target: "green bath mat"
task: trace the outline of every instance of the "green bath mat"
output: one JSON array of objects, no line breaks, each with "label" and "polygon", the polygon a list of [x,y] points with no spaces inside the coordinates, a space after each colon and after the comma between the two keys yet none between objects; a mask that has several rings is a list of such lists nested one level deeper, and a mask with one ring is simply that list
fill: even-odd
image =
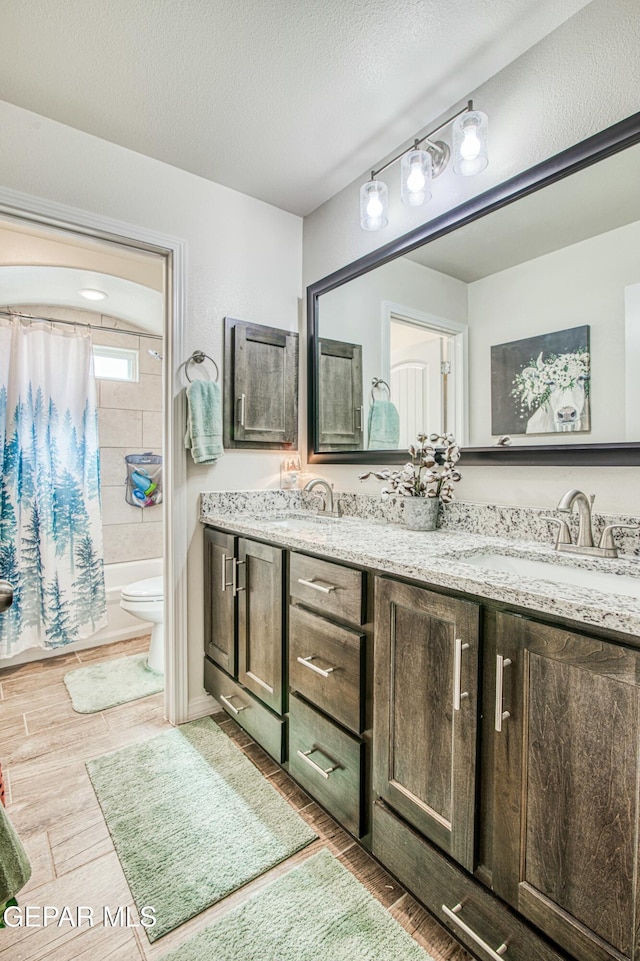
[{"label": "green bath mat", "polygon": [[434,961],[347,869],[325,849],[277,880],[176,949],[162,956],[162,961],[307,961]]},{"label": "green bath mat", "polygon": [[147,653],[119,658],[68,672],[63,679],[72,701],[73,709],[80,713],[95,713],[125,703],[155,694],[164,689],[164,675],[147,669]]},{"label": "green bath mat", "polygon": [[210,718],[204,718],[169,731],[147,741],[88,762],[87,767],[137,908],[153,907],[157,923],[145,931],[152,942],[310,843],[317,836]]}]

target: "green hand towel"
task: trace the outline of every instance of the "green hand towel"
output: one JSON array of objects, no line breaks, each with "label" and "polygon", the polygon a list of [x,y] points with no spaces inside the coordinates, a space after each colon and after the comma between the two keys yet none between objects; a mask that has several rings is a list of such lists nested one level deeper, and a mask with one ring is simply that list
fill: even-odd
[{"label": "green hand towel", "polygon": [[190,384],[186,391],[188,409],[185,447],[190,450],[195,464],[212,464],[223,454],[222,433],[222,403],[219,385],[215,382],[199,380]]},{"label": "green hand towel", "polygon": [[400,432],[398,411],[393,403],[388,400],[374,400],[369,409],[368,430],[368,449],[373,450],[382,450],[386,449],[397,450],[399,446],[399,436]]},{"label": "green hand towel", "polygon": [[31,877],[31,864],[3,806],[0,803],[0,906],[13,899]]}]

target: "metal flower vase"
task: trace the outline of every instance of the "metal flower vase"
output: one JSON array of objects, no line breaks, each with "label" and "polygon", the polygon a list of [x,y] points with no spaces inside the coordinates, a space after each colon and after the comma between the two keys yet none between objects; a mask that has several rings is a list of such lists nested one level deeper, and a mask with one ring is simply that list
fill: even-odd
[{"label": "metal flower vase", "polygon": [[438,512],[440,500],[436,497],[416,497],[408,496],[403,498],[403,505],[404,525],[407,529],[423,531],[435,530],[437,525]]}]

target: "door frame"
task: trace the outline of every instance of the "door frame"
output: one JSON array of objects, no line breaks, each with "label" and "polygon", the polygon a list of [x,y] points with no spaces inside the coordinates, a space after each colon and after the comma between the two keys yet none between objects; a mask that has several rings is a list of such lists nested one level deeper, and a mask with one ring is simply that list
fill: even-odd
[{"label": "door frame", "polygon": [[136,247],[164,257],[166,282],[163,357],[163,447],[165,484],[164,489],[164,534],[165,690],[165,717],[172,724],[180,724],[188,719],[187,575],[188,522],[186,481],[187,467],[184,450],[185,396],[177,374],[183,361],[186,321],[186,242],[181,239],[80,209],[0,186],[0,214],[22,222],[51,227],[130,247]]}]

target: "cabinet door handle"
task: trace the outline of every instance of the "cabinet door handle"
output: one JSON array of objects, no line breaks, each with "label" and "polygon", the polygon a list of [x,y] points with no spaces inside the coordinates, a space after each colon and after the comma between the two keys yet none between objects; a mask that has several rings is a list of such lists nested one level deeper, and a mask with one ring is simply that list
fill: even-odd
[{"label": "cabinet door handle", "polygon": [[512,664],[511,659],[502,657],[499,653],[496,657],[496,684],[495,707],[495,729],[498,733],[502,731],[502,721],[510,717],[510,711],[503,711],[503,690],[504,668]]},{"label": "cabinet door handle", "polygon": [[239,420],[239,426],[245,427],[246,398],[245,393],[241,393],[239,401],[240,408],[238,422]]},{"label": "cabinet door handle", "polygon": [[312,663],[313,659],[317,655],[310,655],[306,657],[297,657],[297,662],[308,668],[323,677],[327,678],[337,669],[334,667],[323,669]]},{"label": "cabinet door handle", "polygon": [[363,430],[363,407],[359,406],[354,408],[354,430]]},{"label": "cabinet door handle", "polygon": [[232,694],[227,697],[220,695],[219,696],[220,701],[224,704],[236,715],[237,715],[242,711],[246,709],[246,705],[242,705],[240,708],[236,708],[231,702],[229,698],[239,696],[235,694]]},{"label": "cabinet door handle", "polygon": [[321,775],[324,779],[328,780],[331,773],[339,768],[339,765],[334,765],[326,769],[324,769],[314,761],[312,760],[310,756],[317,749],[313,749],[305,752],[298,750],[297,755],[303,760],[315,771]]},{"label": "cabinet door handle", "polygon": [[235,562],[235,558],[226,555],[226,553],[222,553],[221,590],[222,592],[226,592],[227,587],[232,587],[232,582],[226,582],[226,565],[229,560]]},{"label": "cabinet door handle", "polygon": [[461,638],[456,638],[454,644],[454,668],[453,691],[453,708],[456,712],[460,710],[461,700],[469,697],[468,692],[461,692],[461,685],[462,663],[462,652],[469,649],[469,643],[463,644]]},{"label": "cabinet door handle", "polygon": [[303,586],[309,587],[320,592],[328,594],[336,590],[336,586],[331,584],[323,585],[319,583],[314,579],[310,579],[298,578],[298,583]]},{"label": "cabinet door handle", "polygon": [[489,944],[482,938],[466,923],[459,917],[464,905],[460,902],[451,909],[442,903],[442,910],[447,917],[458,927],[463,931],[479,946],[484,950],[493,961],[503,961],[508,947],[507,942],[503,942],[495,949],[491,948]]},{"label": "cabinet door handle", "polygon": [[233,557],[232,580],[231,584],[233,597],[235,598],[239,592],[244,591],[247,587],[239,587],[237,582],[238,572],[238,567],[245,564],[245,561],[240,561]]}]

